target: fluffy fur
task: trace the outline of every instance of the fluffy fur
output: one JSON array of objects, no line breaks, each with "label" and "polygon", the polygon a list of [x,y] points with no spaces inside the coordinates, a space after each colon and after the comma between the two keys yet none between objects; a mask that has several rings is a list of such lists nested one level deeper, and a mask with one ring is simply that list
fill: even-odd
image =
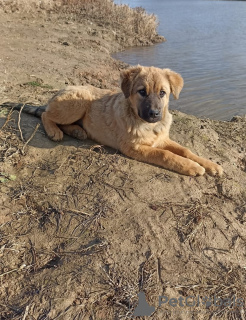
[{"label": "fluffy fur", "polygon": [[157,165],[182,174],[194,176],[203,175],[205,171],[212,175],[222,175],[223,169],[215,163],[194,154],[188,149],[183,147],[169,138],[169,132],[172,121],[172,116],[168,110],[169,97],[171,93],[177,99],[183,86],[183,80],[180,75],[168,69],[137,66],[124,70],[121,74],[121,91],[115,92],[96,88],[92,86],[70,86],[59,92],[49,101],[46,111],[42,115],[42,122],[49,137],[56,141],[63,139],[63,132],[79,139],[89,138],[99,143],[119,150],[124,154],[137,160]]}]

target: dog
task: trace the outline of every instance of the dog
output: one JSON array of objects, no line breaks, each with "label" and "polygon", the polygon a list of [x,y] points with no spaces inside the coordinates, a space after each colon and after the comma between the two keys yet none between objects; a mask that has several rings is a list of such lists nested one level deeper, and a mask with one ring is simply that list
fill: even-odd
[{"label": "dog", "polygon": [[169,132],[172,121],[172,115],[168,112],[169,98],[171,93],[177,100],[183,87],[183,79],[181,75],[169,69],[163,69],[152,67],[135,66],[124,70],[120,73],[121,85],[121,90],[117,91],[96,88],[92,86],[70,86],[58,92],[48,103],[46,110],[42,114],[42,122],[48,137],[55,141],[61,141],[64,133],[79,139],[91,139],[100,144],[108,146],[118,150],[125,155],[136,160],[156,165],[181,174],[191,176],[201,176],[206,172],[211,175],[222,175],[223,171],[221,166],[211,161],[196,155],[186,148],[173,141],[169,137]]}]

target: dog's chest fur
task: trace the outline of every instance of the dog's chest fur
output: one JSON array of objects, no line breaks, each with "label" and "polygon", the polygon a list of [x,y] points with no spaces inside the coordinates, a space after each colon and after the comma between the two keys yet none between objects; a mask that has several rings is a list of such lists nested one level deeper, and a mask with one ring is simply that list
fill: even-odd
[{"label": "dog's chest fur", "polygon": [[169,136],[170,127],[172,122],[172,115],[167,111],[166,110],[165,116],[163,120],[157,123],[153,124],[141,122],[137,124],[133,127],[128,130],[131,135],[132,139],[133,144],[140,144],[147,145],[153,147],[157,147],[163,145],[164,142]]},{"label": "dog's chest fur", "polygon": [[161,145],[169,136],[169,132],[172,120],[172,116],[168,111],[168,106],[164,109],[162,121],[155,123],[149,123],[144,121],[137,116],[122,93],[114,93],[111,95],[106,95],[99,99],[95,99],[92,103],[87,113],[83,119],[83,126],[89,138],[98,142],[116,149],[120,149],[127,144],[129,146],[146,145],[154,147]]}]

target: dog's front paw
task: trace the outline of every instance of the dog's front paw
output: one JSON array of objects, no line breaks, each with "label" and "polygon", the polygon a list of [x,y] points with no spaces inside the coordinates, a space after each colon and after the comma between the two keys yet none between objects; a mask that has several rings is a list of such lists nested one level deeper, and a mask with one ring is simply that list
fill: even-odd
[{"label": "dog's front paw", "polygon": [[188,176],[203,176],[205,172],[205,169],[196,162],[188,159],[186,159],[185,164],[183,167],[182,171],[179,172],[183,174],[184,174]]},{"label": "dog's front paw", "polygon": [[205,169],[197,163],[196,163],[192,161],[192,163],[187,169],[186,174],[190,176],[200,176],[204,175],[205,171]]},{"label": "dog's front paw", "polygon": [[207,161],[209,162],[204,166],[207,173],[212,176],[219,175],[217,176],[222,176],[223,174],[223,168],[219,165],[211,161]]}]

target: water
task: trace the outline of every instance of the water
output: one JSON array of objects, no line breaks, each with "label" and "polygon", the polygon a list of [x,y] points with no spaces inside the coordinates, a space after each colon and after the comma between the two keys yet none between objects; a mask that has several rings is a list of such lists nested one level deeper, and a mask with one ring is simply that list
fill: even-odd
[{"label": "water", "polygon": [[166,38],[167,42],[148,47],[136,47],[114,54],[113,56],[132,65],[140,64],[147,66],[155,66],[161,68],[170,68],[182,75],[185,83],[179,100],[171,100],[169,109],[175,109],[198,116],[221,120],[229,120],[235,115],[246,115],[246,1],[174,0],[114,0],[119,4],[126,3],[132,7],[143,6],[148,12],[157,14],[160,24],[157,32]]}]

